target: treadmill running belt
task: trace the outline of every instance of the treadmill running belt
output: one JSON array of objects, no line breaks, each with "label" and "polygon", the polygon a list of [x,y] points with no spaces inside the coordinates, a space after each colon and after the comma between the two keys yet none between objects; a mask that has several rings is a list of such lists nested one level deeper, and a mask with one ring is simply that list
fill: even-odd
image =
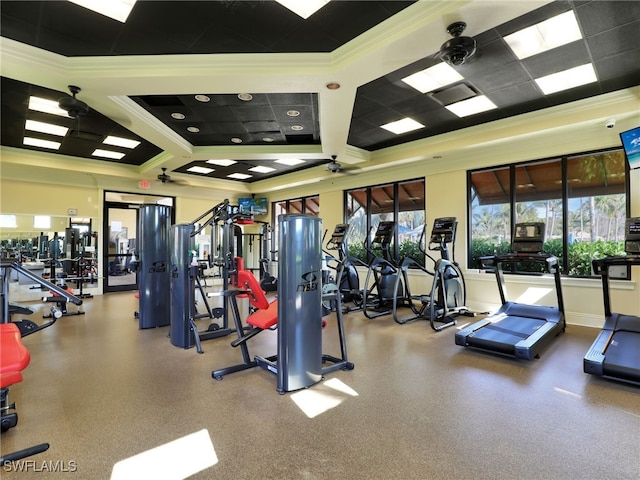
[{"label": "treadmill running belt", "polygon": [[640,334],[634,332],[624,331],[615,331],[605,353],[605,358],[603,362],[603,374],[635,382],[640,382]]},{"label": "treadmill running belt", "polygon": [[547,322],[545,320],[516,316],[508,315],[497,321],[475,331],[468,338],[468,344],[475,346],[480,346],[504,353],[512,354],[515,349],[515,345],[522,340],[527,338]]}]

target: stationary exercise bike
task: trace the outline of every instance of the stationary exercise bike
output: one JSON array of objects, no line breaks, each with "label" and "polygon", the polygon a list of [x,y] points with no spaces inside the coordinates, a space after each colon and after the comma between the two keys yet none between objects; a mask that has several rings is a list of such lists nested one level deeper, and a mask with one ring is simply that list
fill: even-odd
[{"label": "stationary exercise bike", "polygon": [[[419,250],[433,262],[433,271],[429,270],[410,258],[405,258],[400,267],[401,275],[397,276],[394,289],[393,314],[394,319],[398,324],[403,324],[420,319],[429,320],[431,326],[434,330],[439,331],[456,324],[456,317],[462,315],[472,317],[476,315],[466,307],[466,294],[464,278],[461,270],[455,260],[450,258],[449,251],[449,244],[454,244],[458,220],[454,217],[445,217],[435,219],[427,250],[440,252],[440,258],[436,260],[425,250],[423,246],[427,225],[425,224],[419,240]],[[433,278],[430,293],[412,296],[408,279],[408,270],[422,271]],[[399,316],[398,306],[409,306],[412,315],[406,317]]]}]

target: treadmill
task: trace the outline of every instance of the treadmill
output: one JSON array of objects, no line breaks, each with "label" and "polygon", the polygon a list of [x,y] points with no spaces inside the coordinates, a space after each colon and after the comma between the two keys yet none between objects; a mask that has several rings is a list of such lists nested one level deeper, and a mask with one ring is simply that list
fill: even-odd
[{"label": "treadmill", "polygon": [[612,256],[592,260],[592,265],[595,273],[601,275],[603,291],[605,322],[603,327],[584,358],[583,363],[584,372],[610,379],[640,385],[640,316],[630,315],[612,312],[611,305],[609,283],[609,266],[640,266],[640,217],[626,219],[625,249],[626,255]]},{"label": "treadmill", "polygon": [[[516,223],[512,244],[512,253],[480,258],[484,268],[494,268],[502,305],[495,313],[456,332],[454,344],[528,360],[538,357],[543,348],[561,332],[564,332],[566,326],[558,260],[555,256],[542,252],[543,248],[545,224],[537,222]],[[517,263],[542,266],[545,273],[550,273],[554,276],[557,299],[557,307],[525,304],[507,301],[503,265],[508,264],[513,265]]]}]

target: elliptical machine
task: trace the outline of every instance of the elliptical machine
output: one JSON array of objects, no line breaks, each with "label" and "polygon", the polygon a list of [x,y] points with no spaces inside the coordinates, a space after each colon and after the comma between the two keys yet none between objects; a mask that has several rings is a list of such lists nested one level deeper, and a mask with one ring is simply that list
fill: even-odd
[{"label": "elliptical machine", "polygon": [[[329,282],[337,282],[337,288],[341,296],[342,306],[342,312],[346,313],[357,310],[362,309],[362,292],[360,288],[359,276],[357,271],[355,265],[359,264],[365,267],[368,265],[356,258],[348,257],[347,246],[346,242],[349,228],[349,224],[337,224],[330,238],[325,245],[324,250],[327,267],[333,269],[336,273],[335,279],[329,279]],[[337,252],[337,257],[330,252]]]},{"label": "elliptical machine", "polygon": [[[455,255],[450,259],[448,244],[455,244],[457,221],[456,217],[444,217],[435,219],[427,249],[431,251],[440,251],[440,259],[436,260],[425,250],[423,246],[427,225],[425,224],[419,240],[419,250],[434,263],[433,272],[420,265],[414,260],[410,258],[405,258],[400,267],[402,275],[397,276],[394,289],[393,314],[394,319],[398,324],[403,324],[420,319],[429,320],[431,326],[436,332],[456,324],[456,317],[463,315],[472,317],[476,315],[466,307],[466,287],[463,274],[455,259]],[[418,295],[411,295],[407,272],[411,269],[420,270],[433,277],[431,289],[428,294]],[[398,313],[398,306],[409,306],[412,313],[409,317],[401,317]]]},{"label": "elliptical machine", "polygon": [[[398,265],[398,261],[391,256],[390,246],[395,233],[396,223],[392,221],[380,221],[370,247],[366,247],[368,251],[374,258],[369,265],[363,292],[362,310],[366,318],[372,319],[392,313],[393,305],[404,305],[408,299],[403,295],[398,296],[397,292],[404,292],[405,279]],[[382,253],[378,256],[374,253],[374,247]]]}]

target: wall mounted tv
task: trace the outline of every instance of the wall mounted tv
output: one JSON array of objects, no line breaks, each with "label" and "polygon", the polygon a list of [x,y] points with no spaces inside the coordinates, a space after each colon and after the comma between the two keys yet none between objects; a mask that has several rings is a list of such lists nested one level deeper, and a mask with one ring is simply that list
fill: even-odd
[{"label": "wall mounted tv", "polygon": [[255,215],[267,215],[267,198],[254,198],[239,198],[239,203],[240,211],[244,213],[249,213]]},{"label": "wall mounted tv", "polygon": [[631,169],[640,168],[640,127],[636,127],[636,128],[626,131],[620,133],[623,148]]}]

